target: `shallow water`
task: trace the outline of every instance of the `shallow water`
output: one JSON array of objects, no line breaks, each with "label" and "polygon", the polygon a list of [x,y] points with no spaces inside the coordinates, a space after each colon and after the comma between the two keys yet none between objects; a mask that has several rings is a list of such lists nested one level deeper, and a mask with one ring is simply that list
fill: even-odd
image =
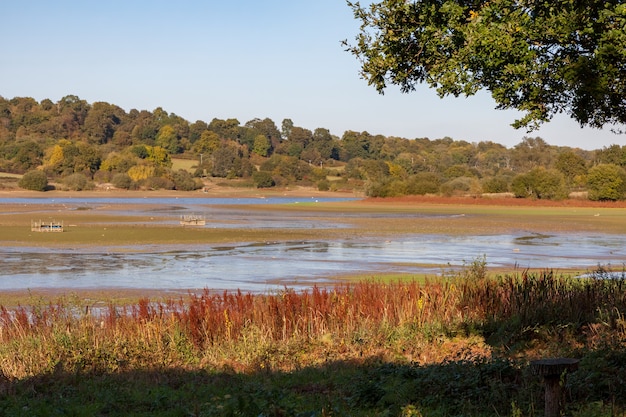
[{"label": "shallow water", "polygon": [[[107,287],[173,289],[238,289],[255,292],[273,291],[287,287],[299,288],[329,283],[334,277],[345,274],[408,273],[442,274],[469,264],[485,255],[489,267],[508,266],[523,268],[586,268],[601,265],[622,269],[626,259],[626,247],[624,236],[603,234],[521,234],[458,236],[438,235],[410,235],[399,238],[373,238],[318,240],[250,244],[165,246],[161,245],[110,249],[106,248],[72,249],[57,249],[34,247],[0,247],[0,290],[44,288],[90,288]],[[275,204],[309,202],[315,199],[171,199],[162,199],[55,199],[56,203],[80,207],[105,207],[110,205],[146,203],[159,206],[144,209],[136,208],[125,214],[146,214],[146,210],[158,210],[159,214],[176,221],[181,213],[199,213],[211,218],[209,227],[298,228],[328,228],[351,227],[340,220],[360,215],[355,213],[333,213],[331,222],[326,214],[311,212],[306,213],[250,211],[232,206],[238,204],[251,204],[250,200],[260,204]],[[16,203],[32,204],[53,203],[45,199],[3,199]],[[419,214],[395,213],[381,213],[367,216],[393,217],[404,216],[425,217]],[[228,208],[219,207],[228,204]]]},{"label": "shallow water", "polygon": [[57,288],[85,288],[108,287],[176,289],[185,288],[238,289],[257,292],[292,287],[307,287],[326,284],[335,276],[348,273],[390,272],[439,274],[443,272],[441,267],[424,267],[429,264],[449,265],[445,270],[454,269],[485,255],[489,266],[505,266],[516,265],[520,268],[584,268],[597,264],[621,266],[626,259],[622,239],[616,236],[553,235],[547,236],[519,236],[511,235],[456,237],[432,235],[421,235],[395,240],[277,242],[261,244],[222,245],[177,249],[154,246],[143,248],[143,252],[122,252],[108,253],[104,250],[81,250],[30,248],[0,248],[0,289]]}]

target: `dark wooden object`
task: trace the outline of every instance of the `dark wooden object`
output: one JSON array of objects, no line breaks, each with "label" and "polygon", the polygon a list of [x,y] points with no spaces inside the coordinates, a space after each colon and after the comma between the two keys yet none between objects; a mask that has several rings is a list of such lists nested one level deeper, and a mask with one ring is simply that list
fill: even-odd
[{"label": "dark wooden object", "polygon": [[566,375],[578,369],[579,359],[563,358],[555,358],[553,359],[544,359],[531,362],[531,369],[532,373],[543,377],[545,384],[545,417],[559,417],[563,409],[565,400],[563,386],[565,382]]}]

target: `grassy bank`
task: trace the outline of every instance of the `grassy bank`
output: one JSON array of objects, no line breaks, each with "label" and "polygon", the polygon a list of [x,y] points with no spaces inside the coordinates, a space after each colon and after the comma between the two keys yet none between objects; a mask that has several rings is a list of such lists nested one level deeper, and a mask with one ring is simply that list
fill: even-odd
[{"label": "grassy bank", "polygon": [[626,281],[622,279],[576,279],[550,272],[487,277],[484,263],[476,261],[450,280],[428,280],[398,283],[359,282],[330,289],[315,288],[298,294],[289,290],[279,294],[251,295],[238,292],[211,293],[159,301],[143,300],[128,306],[111,305],[95,311],[79,301],[66,300],[0,312],[0,377],[1,381],[0,413],[5,415],[306,416],[542,416],[543,396],[541,381],[530,373],[528,362],[533,359],[558,356],[581,358],[580,369],[567,377],[568,416],[622,416],[626,409],[626,348]]}]

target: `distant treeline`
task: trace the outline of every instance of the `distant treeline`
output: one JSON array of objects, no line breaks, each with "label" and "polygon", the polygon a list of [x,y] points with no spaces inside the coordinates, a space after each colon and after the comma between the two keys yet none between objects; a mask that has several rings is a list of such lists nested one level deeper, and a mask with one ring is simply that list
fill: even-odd
[{"label": "distant treeline", "polygon": [[[118,188],[137,189],[141,188],[191,190],[201,187],[203,177],[240,178],[257,187],[269,187],[293,184],[314,185],[323,190],[362,188],[368,195],[381,197],[419,194],[478,195],[485,193],[511,193],[518,197],[545,199],[562,199],[574,192],[586,193],[591,200],[620,200],[626,197],[626,146],[615,145],[592,151],[548,145],[543,139],[527,137],[510,149],[493,141],[472,143],[463,140],[416,138],[411,139],[347,131],[339,138],[323,127],[312,130],[297,126],[289,119],[282,120],[280,129],[272,119],[254,119],[242,124],[235,119],[190,122],[159,107],[152,111],[132,109],[128,112],[118,106],[104,102],[89,103],[69,94],[56,103],[46,98],[40,102],[28,97],[0,98],[0,171],[25,175],[20,183],[23,188],[44,189],[50,179],[69,189],[83,189],[107,182]],[[172,169],[172,158],[191,160],[190,169]]]}]

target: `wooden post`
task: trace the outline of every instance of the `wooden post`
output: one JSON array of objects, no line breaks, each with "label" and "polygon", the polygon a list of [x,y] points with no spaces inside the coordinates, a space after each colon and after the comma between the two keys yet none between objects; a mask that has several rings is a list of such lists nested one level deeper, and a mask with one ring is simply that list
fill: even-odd
[{"label": "wooden post", "polygon": [[567,373],[575,371],[578,367],[579,360],[568,358],[557,358],[553,359],[547,359],[531,361],[531,369],[534,375],[543,376],[545,384],[545,417],[560,417],[565,403],[563,385],[565,385],[566,377]]}]

